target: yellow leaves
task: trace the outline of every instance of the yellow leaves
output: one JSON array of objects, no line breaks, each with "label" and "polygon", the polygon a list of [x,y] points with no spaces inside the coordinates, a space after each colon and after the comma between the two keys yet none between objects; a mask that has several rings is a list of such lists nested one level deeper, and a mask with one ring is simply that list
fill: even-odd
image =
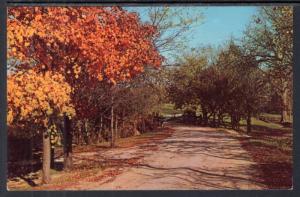
[{"label": "yellow leaves", "polygon": [[28,30],[28,36],[31,37],[34,33],[35,30],[31,28],[31,29]]},{"label": "yellow leaves", "polygon": [[55,124],[52,124],[47,130],[47,131],[50,136],[50,140],[52,145],[58,143],[59,138],[58,133],[58,132],[57,128]]},{"label": "yellow leaves", "polygon": [[31,44],[29,42],[25,42],[24,46],[27,47]]},{"label": "yellow leaves", "polygon": [[10,111],[8,111],[7,118],[7,123],[10,125],[13,121],[13,113],[10,109]]},{"label": "yellow leaves", "polygon": [[7,93],[8,103],[8,123],[10,124],[14,118],[19,118],[25,120],[34,120],[38,119],[40,124],[47,125],[49,115],[53,115],[56,112],[60,114],[67,113],[71,116],[75,116],[75,111],[71,102],[70,93],[71,95],[71,88],[62,75],[58,74],[48,71],[44,74],[38,73],[32,70],[28,70],[27,72],[19,72],[15,74],[8,76],[8,89]]},{"label": "yellow leaves", "polygon": [[19,34],[17,34],[16,37],[19,42],[23,42],[23,36]]},{"label": "yellow leaves", "polygon": [[47,116],[48,115],[51,115],[53,112],[54,111],[50,108],[49,107],[46,111]]},{"label": "yellow leaves", "polygon": [[100,82],[101,81],[103,80],[103,75],[99,74],[98,73],[97,78]]},{"label": "yellow leaves", "polygon": [[81,67],[77,64],[76,63],[73,67],[73,71],[76,79],[80,78],[79,77],[79,75],[81,71]]}]

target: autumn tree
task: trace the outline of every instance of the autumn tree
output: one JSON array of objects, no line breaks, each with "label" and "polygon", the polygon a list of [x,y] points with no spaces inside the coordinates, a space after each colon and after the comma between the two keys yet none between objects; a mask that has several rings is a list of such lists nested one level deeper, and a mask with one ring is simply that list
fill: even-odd
[{"label": "autumn tree", "polygon": [[[56,72],[62,74],[65,78],[67,82],[73,89],[71,96],[72,103],[74,104],[77,114],[89,114],[87,108],[82,107],[78,92],[85,86],[91,86],[95,80],[101,81],[105,81],[113,86],[119,81],[126,81],[137,75],[143,71],[145,65],[156,67],[160,66],[162,59],[157,50],[154,44],[154,35],[157,35],[156,28],[151,25],[141,23],[137,14],[126,11],[119,7],[11,7],[8,11],[8,55],[9,59],[18,61],[14,67],[15,70],[26,70],[31,68],[39,72],[44,73],[50,71]],[[67,140],[70,148],[72,142],[72,135],[66,134],[70,139]],[[70,154],[66,154],[65,160],[69,159]],[[71,133],[67,129],[66,132]]]},{"label": "autumn tree", "polygon": [[205,123],[207,119],[208,121],[208,116],[205,104],[202,99],[199,99],[199,92],[196,91],[197,87],[196,83],[200,83],[196,76],[209,66],[208,57],[205,55],[203,55],[205,50],[200,48],[199,50],[194,50],[185,52],[182,56],[177,58],[178,65],[174,67],[169,68],[169,77],[168,75],[169,80],[167,84],[167,89],[168,97],[171,102],[175,104],[176,108],[183,108],[187,107],[198,108],[200,107],[202,112],[205,117]]},{"label": "autumn tree", "polygon": [[263,105],[267,102],[268,98],[268,82],[266,76],[262,73],[258,67],[259,62],[252,56],[247,54],[242,46],[239,46],[231,40],[227,47],[223,48],[218,56],[217,65],[223,76],[227,78],[228,88],[221,88],[226,91],[227,89],[227,96],[221,96],[221,100],[222,99],[226,100],[225,109],[231,116],[232,122],[232,126],[235,127],[238,123],[240,118],[244,117],[247,121],[247,131],[250,132],[251,130],[251,117],[257,114],[263,110]]},{"label": "autumn tree", "polygon": [[281,95],[282,105],[282,122],[292,123],[292,84],[293,46],[293,8],[286,6],[273,6],[271,7],[264,7],[260,8],[259,16],[257,15],[246,33],[245,40],[245,47],[250,55],[254,56],[259,62],[259,66],[266,76],[268,76],[270,82],[277,91],[277,93]]},{"label": "autumn tree", "polygon": [[42,182],[47,184],[50,180],[50,136],[56,126],[54,123],[57,118],[66,115],[70,117],[75,116],[75,111],[70,99],[71,92],[71,88],[62,75],[47,71],[44,75],[31,70],[23,72],[21,71],[8,75],[8,124],[11,125],[18,126],[21,128],[27,123],[39,125],[39,130],[35,131],[43,134],[43,166],[42,171],[43,173]]},{"label": "autumn tree", "polygon": [[[120,96],[116,110],[116,112],[133,123],[135,134],[137,134],[140,132],[145,132],[145,128],[147,119],[152,117],[151,117],[154,113],[159,111],[160,106],[164,100],[165,92],[163,77],[163,68],[159,69],[152,69],[151,67],[147,67],[143,73],[131,81],[123,87],[122,92],[120,92]],[[142,128],[138,131],[138,123],[140,123]]]},{"label": "autumn tree", "polygon": [[267,94],[265,93],[266,85],[265,78],[257,67],[258,62],[251,56],[247,56],[242,48],[236,44],[231,40],[228,44],[222,47],[217,54],[212,57],[204,51],[210,48],[205,48],[196,52],[192,52],[181,59],[181,63],[179,67],[173,69],[170,80],[171,82],[168,87],[168,94],[172,102],[178,107],[183,108],[189,106],[193,106],[202,112],[202,122],[206,125],[211,121],[211,126],[217,126],[223,123],[223,118],[229,115],[231,119],[231,124],[232,128],[237,129],[241,118],[247,119],[248,130],[250,133],[251,127],[251,118],[262,110],[262,105],[265,101]]},{"label": "autumn tree", "polygon": [[101,79],[107,77],[110,81],[123,80],[129,79],[136,74],[142,71],[144,65],[160,66],[161,58],[154,47],[152,38],[155,33],[155,28],[149,25],[145,25],[140,23],[136,14],[125,11],[122,8],[116,7],[15,7],[9,9],[8,33],[9,49],[9,55],[22,60],[35,61],[36,65],[41,69],[60,70],[65,73],[71,73],[73,67],[85,65],[89,68],[90,74]]}]

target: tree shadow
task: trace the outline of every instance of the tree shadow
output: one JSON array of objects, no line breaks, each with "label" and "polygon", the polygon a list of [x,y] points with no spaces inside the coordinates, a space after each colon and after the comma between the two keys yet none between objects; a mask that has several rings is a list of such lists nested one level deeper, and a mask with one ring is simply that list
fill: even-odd
[{"label": "tree shadow", "polygon": [[266,126],[254,125],[252,127],[252,132],[250,133],[249,134],[253,136],[255,135],[258,136],[274,136],[272,137],[280,136],[278,137],[285,136],[291,136],[292,134],[291,129],[285,128],[271,128]]},{"label": "tree shadow", "polygon": [[[283,128],[276,129],[263,126],[259,126],[255,125],[251,133],[249,132],[250,138],[246,138],[240,139],[243,148],[248,151],[252,158],[257,163],[256,167],[260,170],[260,174],[257,175],[263,180],[265,185],[270,189],[291,189],[293,184],[292,181],[293,172],[292,165],[292,153],[293,135],[291,129]],[[283,141],[286,147],[284,150],[280,145]],[[270,142],[275,144],[269,144]]]},{"label": "tree shadow", "polygon": [[19,182],[21,178],[23,180],[31,186],[33,187],[38,185],[33,181],[36,180],[38,178],[37,174],[39,170],[40,170],[42,166],[41,162],[33,161],[31,162],[26,162],[26,164],[22,163],[8,163],[8,179],[13,181],[18,182]]},{"label": "tree shadow", "polygon": [[227,169],[226,173],[222,173],[201,168],[195,168],[197,169],[186,167],[167,168],[159,167],[147,164],[141,164],[137,167],[144,170],[137,172],[141,175],[151,177],[152,179],[157,180],[166,177],[173,177],[177,179],[181,182],[185,182],[188,183],[189,187],[194,187],[194,189],[198,189],[199,186],[203,187],[204,186],[209,188],[218,189],[241,189],[241,184],[244,184],[245,187],[250,184],[252,184],[264,188],[263,181],[260,179],[240,176],[245,173],[245,169],[243,167],[231,169]]},{"label": "tree shadow", "polygon": [[[197,133],[196,129],[191,131],[186,131],[177,135],[173,141],[172,137],[160,144],[161,150],[175,154],[195,155],[202,155],[230,161],[236,160],[249,162],[254,161],[257,163],[248,164],[247,166],[242,165],[229,169],[225,169],[226,173],[234,175],[242,175],[251,174],[253,180],[247,178],[248,181],[257,183],[265,188],[278,189],[289,189],[292,185],[292,164],[280,159],[266,163],[262,160],[256,158],[255,155],[261,151],[265,154],[269,154],[275,157],[277,153],[271,151],[265,147],[259,148],[257,147],[252,150],[245,147],[245,143],[254,138],[253,137],[249,138],[243,137],[236,137],[228,135],[223,135],[221,130],[219,133],[207,131]],[[270,139],[270,137],[291,137],[291,133],[281,129],[271,129],[266,127],[259,126],[254,127],[252,135],[260,139],[263,137]],[[216,177],[223,177],[224,181],[233,181],[239,178],[233,176],[213,174],[209,174],[214,177],[209,180],[201,180],[202,185],[206,181],[207,184],[211,184],[215,182]],[[198,138],[197,141],[179,140],[191,137]],[[241,145],[250,154],[241,154]],[[216,189],[221,187],[219,185],[214,185]],[[256,145],[250,144],[248,145],[252,147]],[[190,135],[192,131],[194,135]],[[263,128],[265,130],[259,130]],[[218,145],[214,144],[218,142]],[[207,140],[200,140],[205,139]]]}]

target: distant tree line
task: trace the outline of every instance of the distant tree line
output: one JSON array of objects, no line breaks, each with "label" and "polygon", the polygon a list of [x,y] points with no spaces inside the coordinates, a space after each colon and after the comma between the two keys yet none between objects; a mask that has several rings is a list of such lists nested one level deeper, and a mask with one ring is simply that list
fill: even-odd
[{"label": "distant tree line", "polygon": [[175,103],[177,108],[187,108],[195,114],[197,110],[201,111],[200,121],[205,125],[209,124],[216,126],[224,123],[224,118],[230,117],[231,127],[235,129],[238,128],[241,118],[245,119],[247,123],[247,131],[251,132],[251,117],[257,115],[261,112],[276,112],[281,114],[283,124],[290,124],[292,121],[292,41],[293,34],[292,17],[292,8],[288,7],[264,7],[260,9],[260,13],[249,26],[242,41],[238,43],[232,39],[226,44],[218,49],[210,47],[204,47],[192,50],[187,52],[178,58],[179,66],[169,70],[169,79],[167,87],[168,96],[171,102]]}]

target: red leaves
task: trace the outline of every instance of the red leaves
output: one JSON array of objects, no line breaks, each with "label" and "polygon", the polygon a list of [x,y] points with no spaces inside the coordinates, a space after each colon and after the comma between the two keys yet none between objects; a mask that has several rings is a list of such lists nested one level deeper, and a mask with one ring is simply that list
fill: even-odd
[{"label": "red leaves", "polygon": [[[10,48],[9,54],[16,58],[26,57],[26,59],[34,59],[40,62],[55,63],[62,67],[66,67],[69,63],[64,59],[72,59],[76,55],[74,51],[78,52],[81,60],[77,62],[80,65],[86,64],[89,68],[90,74],[101,79],[98,74],[107,76],[111,81],[126,80],[143,71],[145,65],[159,66],[162,61],[162,57],[160,56],[153,43],[153,39],[156,32],[155,28],[149,25],[141,24],[138,17],[135,13],[130,13],[119,7],[14,7],[9,9],[8,31]],[[27,39],[27,43],[22,41]],[[35,50],[31,50],[33,45]],[[97,65],[97,68],[91,65]],[[35,35],[38,39],[34,39]],[[73,48],[67,50],[71,46]]]},{"label": "red leaves", "polygon": [[[31,65],[34,63],[34,70],[38,72],[54,71],[63,75],[68,83],[72,88],[72,101],[78,111],[77,115],[79,116],[86,111],[93,114],[89,109],[93,107],[93,103],[83,103],[79,95],[82,89],[91,89],[84,93],[93,96],[98,94],[92,91],[97,82],[105,79],[116,85],[120,81],[129,80],[144,71],[144,66],[152,66],[157,67],[161,65],[162,58],[154,45],[154,41],[156,29],[150,25],[142,24],[136,13],[131,13],[119,7],[11,7],[8,11],[8,53],[10,58],[17,59]],[[22,69],[27,70],[24,66]]]}]

